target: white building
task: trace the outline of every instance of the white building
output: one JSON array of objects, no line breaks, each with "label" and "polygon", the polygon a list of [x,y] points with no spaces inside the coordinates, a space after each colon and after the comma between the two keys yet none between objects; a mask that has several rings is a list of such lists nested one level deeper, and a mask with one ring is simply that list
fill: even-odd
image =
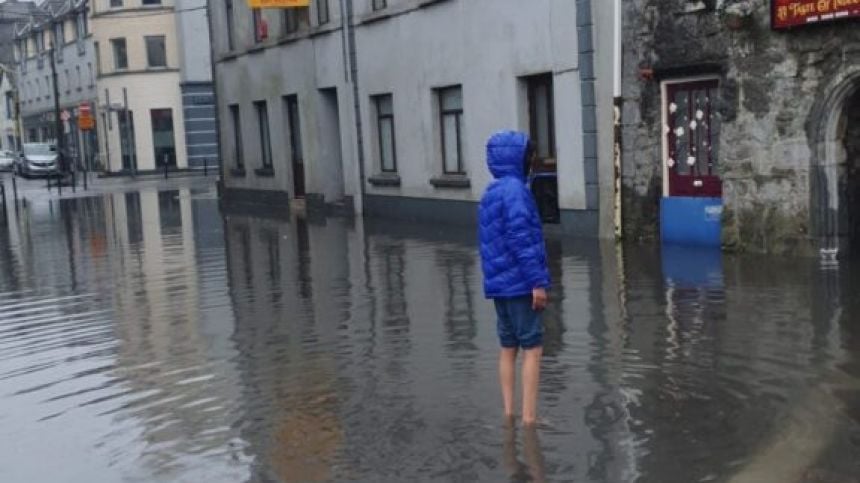
[{"label": "white building", "polygon": [[78,130],[77,117],[78,110],[83,103],[94,109],[97,92],[94,52],[91,41],[85,1],[53,0],[40,5],[41,14],[30,21],[21,23],[21,27],[16,33],[16,57],[18,64],[20,106],[23,126],[22,142],[57,142],[55,107],[55,95],[59,94],[60,114],[69,116],[62,129],[66,137],[68,160],[80,166],[83,162],[96,167],[98,146],[94,132]]},{"label": "white building", "polygon": [[[205,4],[200,0],[51,0],[41,5],[41,14],[22,24],[17,33],[18,66],[22,81],[20,88],[26,140],[55,142],[54,87],[49,53],[54,44],[63,46],[53,50],[62,115],[68,122],[64,129],[69,135],[69,150],[71,155],[94,158],[94,166],[108,172],[123,174],[171,169],[183,169],[217,162],[215,119]],[[96,118],[96,130],[83,132],[77,128],[80,104],[86,104]]]},{"label": "white building", "polygon": [[[226,196],[233,199],[286,201],[307,195],[308,205],[345,204],[367,214],[441,221],[474,222],[475,204],[491,179],[485,165],[485,140],[498,129],[517,129],[532,133],[544,164],[538,195],[547,222],[559,222],[566,231],[588,236],[611,233],[612,209],[600,210],[601,200],[613,206],[613,148],[611,92],[594,87],[600,78],[611,87],[612,64],[596,61],[596,47],[611,56],[612,2],[546,0],[524,3],[513,0],[313,0],[309,9],[251,11],[244,2],[233,0],[210,1]],[[598,133],[598,118],[609,123]]]}]

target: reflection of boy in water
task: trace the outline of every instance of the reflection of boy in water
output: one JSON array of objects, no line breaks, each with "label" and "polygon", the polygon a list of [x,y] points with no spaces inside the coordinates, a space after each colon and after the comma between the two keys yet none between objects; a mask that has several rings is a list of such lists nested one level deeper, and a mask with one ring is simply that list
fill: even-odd
[{"label": "reflection of boy in water", "polygon": [[481,201],[479,213],[480,229],[480,247],[486,297],[494,301],[497,314],[497,330],[501,347],[499,370],[505,415],[512,418],[514,394],[516,357],[521,349],[524,354],[522,373],[523,395],[523,422],[528,425],[536,422],[538,388],[540,376],[540,363],[543,351],[543,332],[541,314],[547,303],[546,289],[551,285],[546,262],[546,253],[540,218],[532,195],[525,184],[533,163],[534,150],[527,136],[522,133],[506,131],[493,135],[487,143],[487,158],[488,166],[495,179],[488,187]]},{"label": "reflection of boy in water", "polygon": [[535,426],[527,426],[523,428],[523,453],[525,465],[518,458],[516,444],[516,426],[510,421],[505,428],[503,447],[503,462],[511,481],[531,481],[539,483],[546,481],[545,468],[545,463],[538,435]]}]

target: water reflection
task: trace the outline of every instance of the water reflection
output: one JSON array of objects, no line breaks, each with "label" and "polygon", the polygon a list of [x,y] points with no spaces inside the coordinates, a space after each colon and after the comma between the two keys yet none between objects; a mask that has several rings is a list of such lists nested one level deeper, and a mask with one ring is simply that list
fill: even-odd
[{"label": "water reflection", "polygon": [[[617,246],[557,239],[547,241],[555,292],[545,317],[546,341],[539,431],[530,432],[501,425],[496,376],[496,341],[493,307],[483,299],[473,230],[343,219],[268,219],[230,212],[222,216],[211,191],[187,188],[23,204],[0,231],[0,419],[6,436],[0,442],[0,481],[367,481],[754,481],[850,481],[860,470],[860,348],[858,272],[852,265],[823,271],[813,262],[722,256],[718,253]],[[47,455],[56,465],[40,464]]]}]

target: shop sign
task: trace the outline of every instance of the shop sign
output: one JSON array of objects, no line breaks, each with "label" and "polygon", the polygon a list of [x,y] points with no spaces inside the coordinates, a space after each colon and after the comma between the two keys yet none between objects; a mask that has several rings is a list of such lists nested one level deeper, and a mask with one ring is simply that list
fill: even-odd
[{"label": "shop sign", "polygon": [[774,29],[783,29],[825,22],[854,18],[860,18],[860,0],[772,0],[772,24]]}]

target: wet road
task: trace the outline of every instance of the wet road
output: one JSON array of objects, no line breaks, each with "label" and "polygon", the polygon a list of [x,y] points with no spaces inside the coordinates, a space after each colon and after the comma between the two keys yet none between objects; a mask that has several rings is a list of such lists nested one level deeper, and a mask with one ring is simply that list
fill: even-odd
[{"label": "wet road", "polygon": [[537,433],[505,428],[499,418],[493,309],[480,295],[480,269],[470,231],[349,220],[273,220],[219,212],[213,189],[199,188],[102,194],[91,198],[29,201],[0,233],[0,482],[242,482],[387,481],[766,482],[858,482],[860,459],[860,270],[849,265],[824,271],[813,261],[722,257],[718,254],[612,246],[550,239],[551,267],[556,284],[546,320],[547,342],[541,398],[543,424]]}]

